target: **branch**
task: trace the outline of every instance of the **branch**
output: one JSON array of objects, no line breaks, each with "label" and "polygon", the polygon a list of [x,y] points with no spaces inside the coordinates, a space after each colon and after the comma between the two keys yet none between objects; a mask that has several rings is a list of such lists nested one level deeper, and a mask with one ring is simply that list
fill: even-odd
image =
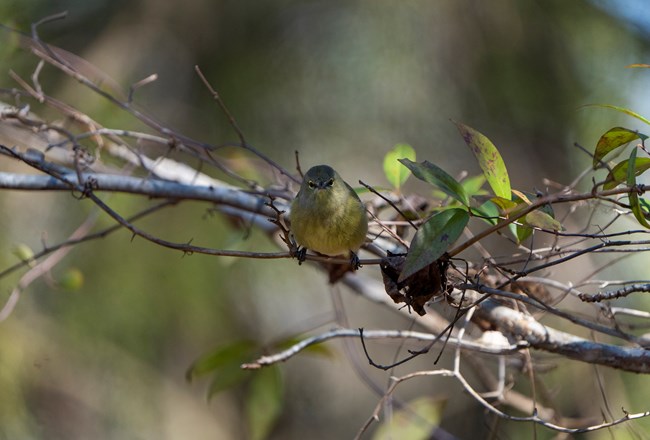
[{"label": "branch", "polygon": [[606,291],[593,294],[582,293],[577,296],[584,302],[598,302],[606,300],[610,300],[624,297],[636,292],[650,292],[650,284],[632,284],[613,291]]},{"label": "branch", "polygon": [[[19,299],[21,294],[32,282],[51,271],[73,248],[70,246],[59,246],[50,256],[37,264],[24,274],[23,274],[4,305],[0,310],[0,322],[4,321],[11,314]],[[68,241],[78,241],[83,239],[88,233],[96,221],[97,217],[96,209],[70,236]]]},{"label": "branch", "polygon": [[[90,173],[80,173],[80,179],[78,174],[66,168],[66,173],[61,175],[56,178],[48,175],[34,175],[0,172],[0,189],[5,189],[35,191],[49,190],[58,191],[70,191],[71,187],[83,187],[84,183],[92,180],[96,185],[94,189],[100,191],[129,193],[155,198],[204,201],[241,208],[254,213],[271,217],[274,213],[264,205],[264,198],[259,195],[248,193],[236,188],[227,186],[198,186],[154,179],[112,174]],[[0,152],[7,149],[0,144]]]},{"label": "branch", "polygon": [[240,141],[240,146],[256,155],[274,167],[283,174],[297,183],[301,182],[273,160],[252,146],[246,141],[245,137],[236,120],[225,104],[220,95],[212,86],[204,75],[198,65],[195,65],[195,71],[223,112],[227,118],[231,126],[235,131]]},{"label": "branch", "polygon": [[[59,250],[59,249],[71,247],[81,243],[105,237],[114,232],[122,228],[119,224],[107,228],[91,234],[87,234],[78,237],[72,236],[68,239],[54,245],[49,245],[40,251],[34,254],[32,258],[37,261],[43,257]],[[128,221],[132,222],[139,219],[156,212],[175,203],[166,201],[148,208],[130,217]],[[11,273],[21,268],[30,264],[31,260],[23,260],[5,269],[0,271],[0,279]]]},{"label": "branch", "polygon": [[598,364],[626,371],[646,374],[650,373],[650,350],[636,347],[623,347],[590,341],[586,339],[548,327],[540,323],[531,316],[504,306],[494,299],[489,299],[482,302],[477,308],[475,318],[486,321],[507,336],[527,342],[531,347],[562,355],[572,359],[592,364]]},{"label": "branch", "polygon": [[486,400],[473,388],[462,374],[458,370],[438,369],[439,370],[419,371],[400,377],[391,377],[392,382],[385,394],[378,403],[372,415],[362,427],[354,438],[359,440],[363,434],[373,422],[379,420],[379,415],[383,406],[394,393],[398,385],[405,381],[418,377],[425,377],[436,376],[451,377],[457,380],[465,390],[485,408],[502,419],[520,422],[533,422],[553,430],[560,432],[573,434],[590,432],[614,426],[625,422],[631,420],[643,418],[650,416],[650,411],[641,413],[631,414],[623,409],[624,416],[611,421],[579,428],[570,428],[546,421],[538,416],[536,410],[534,415],[526,417],[511,416],[492,405]]},{"label": "branch", "polygon": [[[256,369],[277,363],[286,361],[299,353],[309,347],[326,341],[331,339],[342,338],[359,338],[361,335],[361,330],[357,329],[336,329],[318,335],[306,338],[285,350],[272,355],[263,356],[252,362],[241,366],[245,369]],[[524,340],[517,344],[490,345],[476,341],[468,341],[450,337],[447,343],[452,346],[465,350],[497,355],[502,355],[514,353],[528,346]],[[363,330],[363,339],[378,339],[382,340],[391,339],[402,339],[406,340],[411,339],[419,341],[430,342],[440,338],[434,334],[413,331],[393,330]]]},{"label": "branch", "polygon": [[554,194],[538,198],[528,206],[480,233],[471,239],[448,251],[448,254],[452,257],[470,247],[475,243],[480,241],[530,213],[548,204],[552,204],[564,203],[588,200],[616,195],[634,193],[645,193],[650,187],[647,185],[635,185],[637,186],[619,188],[603,191],[598,193],[594,192],[575,194]]},{"label": "branch", "polygon": [[475,302],[476,305],[488,299],[490,295],[494,295],[512,299],[532,306],[538,309],[560,317],[573,323],[595,331],[604,334],[622,339],[636,344],[641,346],[641,340],[633,335],[578,317],[573,314],[559,310],[536,298],[530,292],[527,296],[516,293],[492,288],[482,284],[464,284],[457,287],[461,289],[467,289],[488,294]]},{"label": "branch", "polygon": [[[21,153],[0,144],[0,153],[15,158],[50,176],[28,176],[0,172],[0,189],[5,184],[7,188],[40,190],[45,189],[75,191],[90,199],[111,217],[134,234],[161,246],[182,251],[186,253],[197,253],[209,255],[259,259],[295,258],[288,252],[265,253],[233,250],[222,250],[163,240],[136,227],[121,216],[95,195],[94,191],[118,191],[170,199],[188,199],[210,201],[221,205],[230,206],[267,218],[275,216],[275,211],[266,205],[267,194],[248,192],[217,181],[219,186],[195,186],[160,180],[139,178],[112,174],[82,173],[45,161],[43,153],[31,151]],[[349,259],[307,254],[306,259],[313,261],[341,264],[349,264]],[[359,261],[365,265],[380,264],[380,259],[364,259]],[[281,205],[281,208],[288,210],[288,206]]]}]

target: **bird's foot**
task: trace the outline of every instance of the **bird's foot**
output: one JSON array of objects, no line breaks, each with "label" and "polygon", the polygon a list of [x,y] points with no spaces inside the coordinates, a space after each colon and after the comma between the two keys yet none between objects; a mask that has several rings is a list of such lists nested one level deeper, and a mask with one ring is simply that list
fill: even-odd
[{"label": "bird's foot", "polygon": [[353,270],[357,270],[362,267],[359,257],[354,252],[350,251],[350,266],[351,266]]},{"label": "bird's foot", "polygon": [[304,262],[306,258],[306,254],[307,248],[303,247],[298,247],[298,248],[295,253],[295,257],[297,258],[299,265],[300,265]]}]

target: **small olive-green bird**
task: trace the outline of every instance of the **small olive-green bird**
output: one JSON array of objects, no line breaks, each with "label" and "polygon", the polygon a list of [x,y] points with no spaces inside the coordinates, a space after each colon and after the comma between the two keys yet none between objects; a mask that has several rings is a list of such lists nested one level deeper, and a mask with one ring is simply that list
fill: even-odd
[{"label": "small olive-green bird", "polygon": [[292,203],[290,216],[292,232],[297,244],[303,247],[298,256],[300,262],[304,258],[304,253],[306,249],[330,256],[345,255],[351,257],[351,264],[355,269],[359,267],[358,260],[355,253],[364,242],[368,228],[368,223],[364,206],[355,192],[339,175],[335,170],[326,165],[318,165],[309,169],[305,175],[299,191]]}]

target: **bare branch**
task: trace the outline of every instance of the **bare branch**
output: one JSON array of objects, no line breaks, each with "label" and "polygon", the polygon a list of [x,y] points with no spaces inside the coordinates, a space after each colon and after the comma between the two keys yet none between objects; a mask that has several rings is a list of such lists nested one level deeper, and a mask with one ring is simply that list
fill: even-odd
[{"label": "bare branch", "polygon": [[240,140],[240,146],[245,149],[250,151],[274,167],[283,174],[293,180],[294,182],[299,183],[299,180],[292,175],[286,170],[269,157],[262,153],[260,151],[248,144],[241,129],[239,127],[235,119],[221,98],[219,94],[211,85],[198,66],[195,66],[195,71],[214,99],[218,104],[223,112],[226,116],[230,124],[237,134]]},{"label": "bare branch", "polygon": [[600,292],[595,294],[591,294],[581,293],[578,297],[582,300],[586,302],[598,302],[606,300],[610,300],[624,297],[637,292],[650,292],[650,284],[632,284],[616,290]]},{"label": "bare branch", "polygon": [[598,193],[564,194],[555,194],[542,197],[539,198],[522,210],[501,221],[495,225],[478,234],[473,238],[450,250],[448,254],[453,257],[471,246],[475,243],[500,230],[530,213],[548,204],[552,205],[579,201],[590,200],[596,197],[604,197],[621,194],[628,194],[634,192],[645,193],[650,187],[646,185],[638,185],[632,188],[626,187],[609,190]]},{"label": "bare branch", "polygon": [[[37,260],[51,253],[63,248],[71,247],[78,244],[105,237],[122,228],[120,225],[116,225],[91,234],[76,236],[72,235],[69,239],[57,244],[47,246],[39,252],[35,253],[31,259]],[[142,211],[128,219],[129,222],[133,222],[139,219],[156,212],[165,207],[176,204],[176,201],[165,201]],[[0,271],[0,279],[11,273],[25,266],[29,265],[30,261],[22,261],[11,266],[4,270]]]},{"label": "bare branch", "polygon": [[539,323],[531,316],[504,306],[492,299],[488,299],[479,306],[476,312],[477,319],[482,319],[493,325],[507,336],[520,340],[526,341],[531,347],[559,354],[579,361],[606,366],[626,371],[650,374],[650,351],[639,347],[623,347],[590,341],[552,328]]},{"label": "bare branch", "polygon": [[[331,339],[342,338],[359,338],[361,335],[361,330],[357,329],[336,329],[303,340],[280,352],[273,355],[262,356],[253,362],[242,365],[243,369],[255,369],[288,360],[310,346],[324,342]],[[439,340],[439,336],[427,333],[399,330],[363,330],[363,338],[370,340],[380,340],[395,339],[414,340],[428,342]],[[523,340],[521,343],[502,346],[491,346],[481,342],[461,341],[453,337],[447,342],[453,346],[465,350],[490,354],[508,354],[516,352],[528,345]]]}]

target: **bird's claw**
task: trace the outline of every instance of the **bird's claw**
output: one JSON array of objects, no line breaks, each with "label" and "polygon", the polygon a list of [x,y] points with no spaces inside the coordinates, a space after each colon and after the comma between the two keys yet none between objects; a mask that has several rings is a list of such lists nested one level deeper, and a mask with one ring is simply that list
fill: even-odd
[{"label": "bird's claw", "polygon": [[360,260],[358,256],[354,252],[350,251],[350,256],[351,254],[350,261],[350,266],[351,266],[353,270],[357,270],[361,268],[363,266],[360,264]]},{"label": "bird's claw", "polygon": [[305,261],[306,257],[306,253],[307,249],[304,247],[300,248],[299,247],[295,253],[295,255],[298,261],[299,265],[300,265]]}]

